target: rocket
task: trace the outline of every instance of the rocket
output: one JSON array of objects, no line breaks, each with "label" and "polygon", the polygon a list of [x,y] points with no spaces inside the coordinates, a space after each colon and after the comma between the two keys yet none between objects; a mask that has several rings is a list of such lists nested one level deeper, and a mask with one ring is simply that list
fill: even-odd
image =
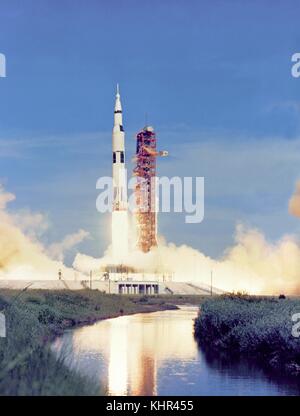
[{"label": "rocket", "polygon": [[114,115],[114,125],[112,135],[112,149],[113,153],[112,155],[113,193],[113,211],[120,211],[127,210],[127,185],[125,163],[125,135],[123,126],[122,113],[122,107],[120,98],[119,87],[117,83],[117,89],[115,102]]},{"label": "rocket", "polygon": [[113,263],[122,264],[125,260],[128,253],[128,219],[127,188],[127,178],[125,164],[125,135],[123,126],[122,111],[119,89],[118,84],[115,101],[114,116],[114,124],[112,134],[112,168],[113,190],[112,213],[112,245]]}]

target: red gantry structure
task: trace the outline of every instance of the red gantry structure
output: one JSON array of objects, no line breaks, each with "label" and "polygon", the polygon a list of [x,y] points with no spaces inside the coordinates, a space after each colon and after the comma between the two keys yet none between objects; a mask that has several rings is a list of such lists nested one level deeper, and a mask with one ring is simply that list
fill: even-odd
[{"label": "red gantry structure", "polygon": [[133,172],[137,179],[135,188],[136,210],[136,215],[138,231],[138,238],[137,245],[140,250],[144,252],[149,252],[151,248],[157,246],[157,208],[158,208],[156,192],[156,158],[159,156],[167,156],[169,152],[163,151],[157,151],[156,146],[157,142],[155,133],[153,127],[147,126],[136,135],[137,142],[136,147],[136,166]]}]

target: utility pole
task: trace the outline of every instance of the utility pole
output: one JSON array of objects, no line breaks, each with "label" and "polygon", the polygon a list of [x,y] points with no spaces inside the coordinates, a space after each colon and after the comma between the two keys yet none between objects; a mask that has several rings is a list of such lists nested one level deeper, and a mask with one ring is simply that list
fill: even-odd
[{"label": "utility pole", "polygon": [[90,270],[90,289],[92,289],[92,270]]}]

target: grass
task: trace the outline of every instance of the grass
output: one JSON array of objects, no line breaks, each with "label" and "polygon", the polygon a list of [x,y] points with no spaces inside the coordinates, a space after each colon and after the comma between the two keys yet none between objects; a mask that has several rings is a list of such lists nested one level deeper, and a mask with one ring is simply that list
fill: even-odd
[{"label": "grass", "polygon": [[101,387],[96,385],[65,365],[63,357],[57,358],[50,349],[50,345],[56,336],[62,334],[65,329],[92,323],[98,320],[128,314],[153,311],[174,308],[174,304],[188,303],[199,304],[200,296],[168,296],[160,297],[156,296],[148,297],[107,295],[95,290],[70,291],[28,290],[22,293],[12,290],[0,290],[0,311],[4,311],[7,322],[7,338],[0,338],[0,395],[27,395],[31,396],[46,395],[94,395],[102,393]]},{"label": "grass", "polygon": [[6,303],[1,296],[0,303],[5,312],[7,327],[7,338],[0,338],[0,395],[81,395],[96,394],[96,388],[86,381],[78,374],[68,369],[64,364],[62,358],[56,359],[50,349],[50,345],[48,341],[54,333],[42,321],[36,307],[35,310],[25,303],[19,301],[12,304]]},{"label": "grass", "polygon": [[199,315],[195,322],[195,336],[203,347],[220,352],[225,351],[230,354],[239,354],[243,356],[254,357],[273,369],[286,373],[300,376],[300,338],[295,338],[292,334],[292,315],[300,312],[300,299],[293,298],[287,299],[252,297],[245,295],[229,295],[218,297],[208,298],[202,303]]}]

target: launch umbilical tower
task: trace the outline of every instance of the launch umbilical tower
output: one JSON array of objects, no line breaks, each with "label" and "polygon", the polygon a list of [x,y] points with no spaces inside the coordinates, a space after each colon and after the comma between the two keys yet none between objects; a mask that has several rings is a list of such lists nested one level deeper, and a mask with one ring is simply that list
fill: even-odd
[{"label": "launch umbilical tower", "polygon": [[153,247],[157,246],[157,212],[158,208],[156,190],[156,158],[159,156],[167,156],[167,151],[157,151],[156,146],[156,134],[152,126],[146,126],[136,135],[136,166],[133,172],[137,179],[135,187],[136,211],[136,216],[138,231],[138,238],[137,245],[140,250],[147,253]]}]

